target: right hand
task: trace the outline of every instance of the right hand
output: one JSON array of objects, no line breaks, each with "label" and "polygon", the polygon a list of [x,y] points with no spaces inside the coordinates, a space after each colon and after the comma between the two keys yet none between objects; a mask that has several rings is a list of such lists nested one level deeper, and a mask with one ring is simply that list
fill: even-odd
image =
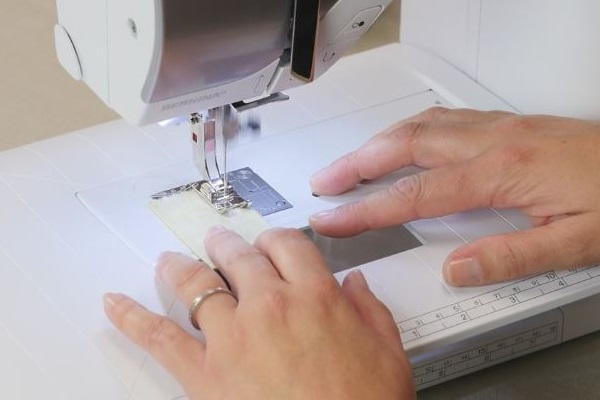
[{"label": "right hand", "polygon": [[600,124],[573,119],[543,116],[522,116],[501,112],[484,112],[435,108],[400,123],[375,137],[361,148],[337,161],[313,177],[311,184],[314,192],[321,195],[337,195],[352,189],[363,180],[375,179],[409,165],[415,165],[428,170],[399,181],[388,189],[358,202],[312,216],[311,225],[319,233],[330,236],[349,236],[373,229],[480,208],[518,208],[530,216],[534,229],[492,236],[464,245],[449,256],[444,266],[445,279],[452,285],[461,286],[481,285],[522,277],[555,269],[589,266],[600,263]]}]

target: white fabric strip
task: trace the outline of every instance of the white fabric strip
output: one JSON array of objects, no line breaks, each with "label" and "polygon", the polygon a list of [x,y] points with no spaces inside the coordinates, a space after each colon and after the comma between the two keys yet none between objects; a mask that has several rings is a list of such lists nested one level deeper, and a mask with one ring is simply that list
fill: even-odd
[{"label": "white fabric strip", "polygon": [[158,217],[192,252],[197,257],[213,266],[206,253],[204,242],[208,230],[214,226],[221,225],[237,233],[250,243],[253,243],[258,236],[269,227],[266,221],[253,209],[233,209],[223,216],[219,214],[193,190],[179,193],[159,200],[152,200],[149,204],[150,208]]}]

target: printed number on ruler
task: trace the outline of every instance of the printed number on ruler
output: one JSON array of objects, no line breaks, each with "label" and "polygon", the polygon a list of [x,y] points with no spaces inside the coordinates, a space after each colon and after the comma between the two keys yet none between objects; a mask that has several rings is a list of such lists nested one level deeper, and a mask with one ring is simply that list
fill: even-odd
[{"label": "printed number on ruler", "polygon": [[480,295],[475,297],[398,323],[404,343],[410,342],[476,319],[517,305],[528,301],[598,277],[600,276],[600,266],[551,272],[526,280],[511,284],[498,290]]},{"label": "printed number on ruler", "polygon": [[559,322],[555,322],[527,330],[512,336],[481,345],[435,361],[415,366],[413,373],[415,384],[420,388],[431,386],[474,371],[511,359],[524,355],[560,342],[561,337]]}]

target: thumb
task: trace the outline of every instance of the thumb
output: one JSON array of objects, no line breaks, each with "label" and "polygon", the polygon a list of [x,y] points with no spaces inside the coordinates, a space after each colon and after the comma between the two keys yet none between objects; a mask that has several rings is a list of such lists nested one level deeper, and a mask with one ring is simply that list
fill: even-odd
[{"label": "thumb", "polygon": [[346,276],[342,286],[342,290],[358,312],[363,320],[388,342],[391,348],[402,351],[400,334],[392,315],[388,308],[372,293],[364,276],[360,270],[355,270]]},{"label": "thumb", "polygon": [[598,240],[598,230],[586,215],[580,215],[559,220],[547,225],[534,229],[483,238],[460,248],[450,255],[445,263],[443,270],[446,281],[453,286],[477,286],[516,279],[553,270],[589,266],[598,261],[599,257],[594,257],[594,246],[590,244],[590,240]]}]

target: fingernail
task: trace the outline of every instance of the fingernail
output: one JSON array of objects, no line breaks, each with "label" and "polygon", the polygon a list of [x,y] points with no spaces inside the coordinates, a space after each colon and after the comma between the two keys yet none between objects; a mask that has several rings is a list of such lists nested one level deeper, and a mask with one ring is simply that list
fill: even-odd
[{"label": "fingernail", "polygon": [[208,230],[207,235],[207,237],[214,236],[229,231],[228,229],[221,225],[216,225],[218,226],[214,226]]},{"label": "fingernail", "polygon": [[103,297],[103,301],[106,309],[110,309],[116,305],[118,301],[122,298],[122,295],[115,293],[106,293]]},{"label": "fingernail", "polygon": [[337,210],[333,209],[334,210],[328,210],[324,211],[314,214],[310,217],[311,221],[321,222],[325,222],[331,219],[335,218]]},{"label": "fingernail", "polygon": [[368,282],[367,281],[362,271],[360,270],[355,270],[351,272],[350,272],[348,276],[348,279],[353,283],[363,288],[369,288]]},{"label": "fingernail", "polygon": [[447,282],[454,286],[479,286],[483,284],[483,268],[477,259],[473,258],[467,258],[465,259],[451,261],[444,266],[444,275]]}]

